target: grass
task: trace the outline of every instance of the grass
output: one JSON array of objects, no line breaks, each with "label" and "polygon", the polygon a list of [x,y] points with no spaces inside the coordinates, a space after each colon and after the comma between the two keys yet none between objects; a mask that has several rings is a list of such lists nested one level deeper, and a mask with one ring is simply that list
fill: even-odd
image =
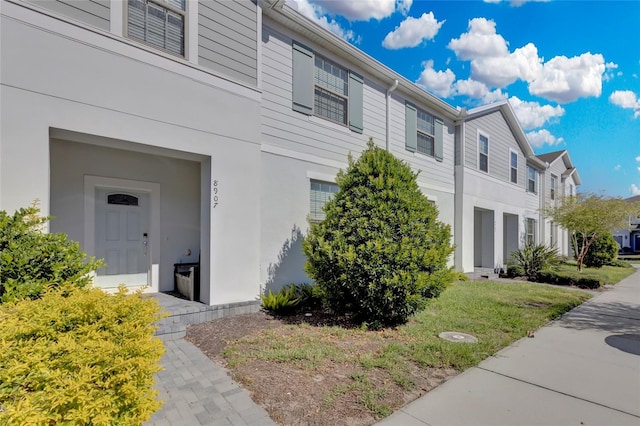
[{"label": "grass", "polygon": [[[323,409],[330,409],[344,393],[356,393],[358,402],[378,419],[393,411],[384,397],[388,386],[394,385],[408,392],[416,386],[416,371],[421,374],[432,368],[452,368],[460,372],[477,364],[484,359],[583,302],[592,296],[585,292],[526,283],[466,282],[459,281],[450,286],[439,298],[433,300],[406,325],[376,332],[358,329],[346,329],[335,327],[288,326],[264,331],[231,343],[224,354],[231,369],[255,359],[283,365],[288,369],[295,368],[310,376],[324,367],[339,365],[353,372],[340,384],[326,393],[322,399]],[[456,331],[472,334],[478,338],[477,344],[462,344],[445,341],[437,336],[444,331]],[[382,371],[385,377],[381,384],[379,378]]]},{"label": "grass", "polygon": [[629,276],[635,272],[635,268],[632,267],[628,268],[609,266],[604,266],[600,268],[589,268],[583,267],[582,273],[577,271],[577,267],[575,263],[561,264],[557,272],[561,275],[576,277],[580,277],[597,279],[604,284],[614,284]]}]

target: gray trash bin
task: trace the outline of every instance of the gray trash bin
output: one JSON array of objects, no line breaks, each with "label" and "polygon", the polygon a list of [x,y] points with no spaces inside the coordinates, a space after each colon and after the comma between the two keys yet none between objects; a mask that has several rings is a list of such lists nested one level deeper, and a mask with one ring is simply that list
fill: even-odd
[{"label": "gray trash bin", "polygon": [[176,291],[189,300],[194,301],[199,301],[200,291],[200,282],[199,263],[178,263],[174,265],[174,281],[175,291]]}]

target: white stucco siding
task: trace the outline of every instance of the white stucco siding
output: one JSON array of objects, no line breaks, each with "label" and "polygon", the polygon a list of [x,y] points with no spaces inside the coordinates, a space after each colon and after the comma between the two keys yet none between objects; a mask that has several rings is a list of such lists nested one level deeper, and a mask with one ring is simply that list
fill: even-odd
[{"label": "white stucco siding", "polygon": [[[263,30],[263,80],[262,135],[264,144],[270,145],[336,161],[344,161],[348,154],[352,153],[356,156],[363,151],[370,136],[379,146],[384,146],[385,128],[384,94],[379,85],[371,82],[362,70],[353,69],[349,63],[326,52],[322,48],[300,37],[293,36],[273,22],[265,22]],[[352,69],[364,76],[363,99],[363,122],[364,130],[362,134],[351,131],[348,127],[334,123],[320,117],[310,116],[292,110],[292,43],[293,39],[304,44],[331,60],[348,69]],[[313,82],[309,81],[309,91]]]},{"label": "white stucco siding", "polygon": [[[2,96],[0,100],[0,208],[11,211],[40,198],[44,215],[50,213],[50,130],[57,129],[90,136],[94,135],[124,144],[124,149],[152,153],[154,147],[188,152],[201,158],[201,237],[203,300],[208,303],[219,304],[254,300],[259,288],[259,215],[260,197],[258,185],[260,178],[260,98],[257,92],[189,66],[182,61],[170,59],[106,36],[3,1],[1,28],[1,72]],[[211,179],[219,182],[219,203],[214,209],[212,204]]]},{"label": "white stucco siding", "polygon": [[[84,177],[89,175],[94,176],[110,176],[135,181],[156,183],[160,185],[160,212],[161,222],[160,235],[151,235],[151,239],[160,238],[160,253],[152,263],[159,265],[159,291],[173,290],[173,263],[197,262],[200,252],[200,162],[172,158],[167,156],[153,155],[81,143],[52,139],[50,149],[51,191],[50,213],[55,217],[50,226],[51,232],[65,232],[71,240],[85,242],[84,228],[77,225],[85,222],[84,203]],[[86,247],[87,252],[91,255],[96,255],[91,248]]]}]

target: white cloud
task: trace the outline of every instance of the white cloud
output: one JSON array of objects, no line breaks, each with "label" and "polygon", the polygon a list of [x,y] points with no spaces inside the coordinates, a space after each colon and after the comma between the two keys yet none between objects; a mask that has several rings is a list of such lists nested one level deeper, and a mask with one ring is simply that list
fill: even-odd
[{"label": "white cloud", "polygon": [[[528,83],[530,93],[551,100],[562,103],[571,102],[582,97],[601,96],[603,78],[613,78],[613,70],[617,69],[617,64],[610,62],[606,64],[602,55],[587,53],[574,57],[557,56],[546,62],[539,56],[537,47],[531,42],[510,52],[507,41],[496,31],[496,22],[483,18],[475,18],[469,21],[467,32],[451,40],[447,47],[453,50],[458,58],[471,61],[471,78],[492,87],[503,88],[519,79]],[[605,70],[610,72],[605,76]]]},{"label": "white cloud", "polygon": [[455,79],[455,75],[449,68],[445,71],[435,71],[433,67],[433,61],[430,60],[423,63],[423,70],[420,76],[416,82],[418,85],[433,93],[445,98],[452,94],[452,85]]},{"label": "white cloud", "polygon": [[572,102],[582,97],[600,96],[602,88],[602,77],[605,70],[604,59],[601,54],[592,54],[588,52],[576,57],[568,58],[564,56],[557,56],[543,64],[541,74],[530,83],[529,88],[529,93],[562,103]]},{"label": "white cloud", "polygon": [[618,76],[622,76],[622,72],[620,71],[616,73],[613,71],[618,68],[618,64],[612,63],[614,62],[610,62],[605,64],[605,72],[603,76],[603,80],[606,81],[611,81],[616,75]]},{"label": "white cloud", "polygon": [[549,145],[551,146],[558,145],[564,142],[564,138],[557,138],[553,135],[546,129],[541,129],[541,130],[529,132],[526,135],[532,147],[536,148],[540,148],[544,145]]},{"label": "white cloud", "polygon": [[294,0],[298,12],[309,19],[315,22],[322,27],[328,30],[345,40],[355,42],[357,41],[355,35],[352,30],[348,30],[344,28],[334,19],[330,19],[326,16],[324,16],[322,11],[315,5],[309,2],[309,0]]},{"label": "white cloud", "polygon": [[323,0],[312,0],[313,5],[320,10],[322,15],[327,14],[332,15],[339,15],[350,21],[367,21],[371,19],[381,20],[393,14],[397,10],[406,15],[412,4],[413,0],[369,0],[347,1]]},{"label": "white cloud", "polygon": [[387,34],[382,43],[385,48],[392,49],[398,49],[408,47],[413,47],[417,46],[426,40],[432,40],[436,35],[445,21],[437,21],[432,12],[427,13],[423,13],[420,18],[407,17],[395,30]]},{"label": "white cloud", "polygon": [[631,184],[630,188],[630,192],[632,196],[640,195],[640,187],[636,186],[635,184]]},{"label": "white cloud", "polygon": [[640,162],[640,156],[638,156],[634,159],[638,162]]},{"label": "white cloud", "polygon": [[495,22],[484,18],[474,18],[468,23],[469,32],[461,34],[460,38],[451,40],[448,47],[454,51],[459,59],[466,60],[472,60],[477,58],[498,57],[506,56],[508,53],[507,43],[502,36],[497,34],[495,28]]},{"label": "white cloud", "polygon": [[618,165],[614,166],[614,171],[620,171],[622,167],[620,164],[616,164]]},{"label": "white cloud", "polygon": [[[627,90],[622,91],[615,91],[610,95],[609,100],[612,103],[625,109],[634,109],[634,119],[640,117],[640,100],[634,92]],[[640,157],[637,157],[636,160],[640,162]]]},{"label": "white cloud", "polygon": [[565,111],[561,106],[541,105],[537,102],[523,101],[516,96],[512,96],[509,101],[522,127],[526,130],[537,128],[542,126],[549,121],[564,115]]},{"label": "white cloud", "polygon": [[500,89],[491,90],[483,83],[470,79],[459,80],[453,83],[453,88],[456,95],[461,95],[468,96],[471,98],[480,100],[486,104],[502,100],[507,98],[507,95]]}]

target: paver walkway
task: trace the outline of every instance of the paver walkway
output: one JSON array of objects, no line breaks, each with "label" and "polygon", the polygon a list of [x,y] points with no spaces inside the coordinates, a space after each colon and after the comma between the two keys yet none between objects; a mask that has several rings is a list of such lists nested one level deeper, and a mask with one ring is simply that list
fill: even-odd
[{"label": "paver walkway", "polygon": [[165,401],[162,409],[154,415],[147,425],[195,426],[202,425],[252,425],[260,426],[275,425],[264,409],[253,402],[245,390],[229,378],[224,370],[213,362],[196,347],[183,339],[165,341],[166,352],[162,360],[164,370],[157,374],[157,386],[161,400]]},{"label": "paver walkway", "polygon": [[578,425],[629,425],[640,426],[640,271],[536,332],[534,338],[525,338],[504,349],[497,354],[433,390],[382,421],[380,425],[432,425]]}]

